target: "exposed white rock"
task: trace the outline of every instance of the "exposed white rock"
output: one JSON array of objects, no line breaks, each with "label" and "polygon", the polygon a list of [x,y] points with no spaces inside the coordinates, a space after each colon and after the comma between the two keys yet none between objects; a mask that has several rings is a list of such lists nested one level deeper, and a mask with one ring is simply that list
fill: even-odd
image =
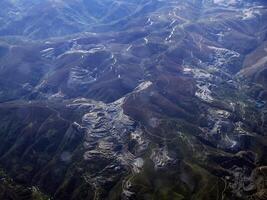
[{"label": "exposed white rock", "polygon": [[235,5],[241,1],[239,0],[213,0],[214,3],[219,5],[228,6]]},{"label": "exposed white rock", "polygon": [[69,75],[68,84],[71,88],[73,86],[80,85],[89,84],[97,80],[96,79],[96,78],[92,76],[92,72],[87,69],[80,67],[76,66],[72,68]]},{"label": "exposed white rock", "polygon": [[58,93],[52,94],[50,97],[49,95],[49,99],[61,99],[65,97],[64,93],[60,90],[61,91],[56,92]]},{"label": "exposed white rock", "polygon": [[251,7],[253,8],[244,9],[242,12],[242,19],[244,20],[248,20],[256,17],[256,15],[261,15],[261,12],[256,8],[258,7]]},{"label": "exposed white rock", "polygon": [[131,46],[130,44],[126,50],[127,51],[128,51],[132,48],[132,44]]},{"label": "exposed white rock", "polygon": [[177,26],[176,26],[174,27],[173,27],[171,32],[168,36],[168,38],[167,36],[165,40],[167,41],[170,41],[174,34],[177,28]]},{"label": "exposed white rock", "polygon": [[149,26],[153,25],[154,22],[150,19],[152,18],[148,18],[147,22],[146,22]]},{"label": "exposed white rock", "polygon": [[148,45],[148,40],[146,36],[144,39],[146,45],[147,43]]},{"label": "exposed white rock", "polygon": [[134,91],[135,92],[140,92],[146,89],[153,84],[152,83],[151,81],[146,81],[144,82],[143,82],[136,87]]},{"label": "exposed white rock", "polygon": [[54,56],[54,48],[48,48],[46,49],[40,51],[42,52],[40,52],[43,57],[48,58],[53,58]]},{"label": "exposed white rock", "polygon": [[195,94],[196,96],[202,100],[210,103],[211,102],[214,100],[212,96],[212,93],[210,89],[209,90],[209,85],[207,84],[202,84],[204,85],[197,84],[198,89]]},{"label": "exposed white rock", "polygon": [[144,160],[141,158],[136,158],[134,161],[133,166],[133,170],[135,173],[139,173],[142,168],[144,164]]},{"label": "exposed white rock", "polygon": [[40,53],[44,53],[54,50],[54,48],[48,48],[40,51],[42,52]]},{"label": "exposed white rock", "polygon": [[150,157],[150,158],[153,162],[156,169],[164,167],[171,161],[173,160],[173,159],[169,157],[168,153],[167,148],[157,148],[155,149],[154,149]]},{"label": "exposed white rock", "polygon": [[90,49],[83,49],[83,47],[82,46],[77,44],[74,41],[73,47],[69,50],[58,56],[56,57],[59,58],[60,58],[64,56],[64,55],[73,54],[93,54],[100,51],[104,50],[107,48],[103,45],[99,45]]}]

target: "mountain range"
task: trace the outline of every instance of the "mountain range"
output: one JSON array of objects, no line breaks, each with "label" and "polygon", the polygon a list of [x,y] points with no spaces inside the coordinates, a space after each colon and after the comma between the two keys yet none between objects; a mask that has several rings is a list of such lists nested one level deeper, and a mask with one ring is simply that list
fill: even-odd
[{"label": "mountain range", "polygon": [[37,199],[74,200],[115,200],[119,199],[128,200],[215,200],[267,200],[267,140],[266,136],[267,126],[267,5],[266,1],[238,0],[130,0],[35,0],[1,0],[0,6],[0,84],[0,199],[25,200]]}]

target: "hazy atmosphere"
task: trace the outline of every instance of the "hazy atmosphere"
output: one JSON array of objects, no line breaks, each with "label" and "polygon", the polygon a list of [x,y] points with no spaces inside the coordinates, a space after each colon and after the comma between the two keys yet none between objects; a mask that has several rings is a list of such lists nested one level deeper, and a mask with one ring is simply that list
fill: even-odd
[{"label": "hazy atmosphere", "polygon": [[0,200],[267,200],[267,1],[262,0],[79,0],[0,0],[0,186]]}]

